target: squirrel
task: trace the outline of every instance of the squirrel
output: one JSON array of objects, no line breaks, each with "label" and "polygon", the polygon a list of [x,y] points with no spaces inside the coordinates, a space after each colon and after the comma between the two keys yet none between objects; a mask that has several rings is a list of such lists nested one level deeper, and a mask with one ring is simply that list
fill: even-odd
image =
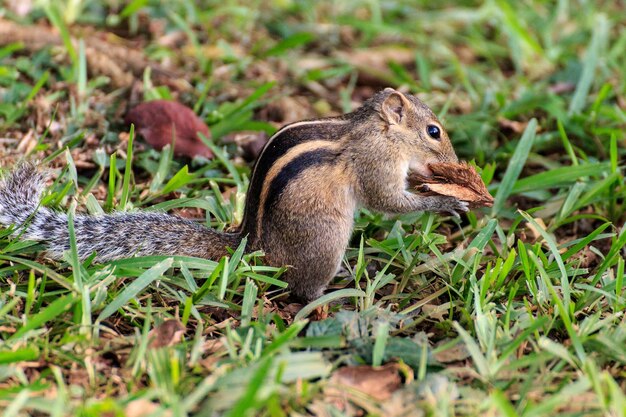
[{"label": "squirrel", "polygon": [[[295,122],[282,127],[268,141],[254,166],[247,195],[242,223],[234,232],[222,233],[192,221],[163,213],[123,212],[96,216],[76,214],[74,223],[78,255],[82,260],[96,252],[94,261],[103,262],[132,256],[161,255],[182,255],[218,260],[234,249],[247,237],[246,251],[264,250],[267,265],[288,267],[282,277],[288,284],[291,295],[309,302],[321,296],[338,269],[351,236],[355,211],[360,207],[389,214],[397,214],[420,211],[448,212],[456,216],[469,209],[466,202],[447,196],[423,196],[408,190],[407,177],[410,172],[430,176],[429,163],[458,161],[448,135],[432,111],[417,97],[388,88],[375,94],[355,111],[340,116]],[[23,163],[0,181],[0,225],[17,225],[21,238],[45,242],[48,257],[59,259],[69,247],[68,219],[66,215],[39,205],[47,175],[31,163]]]}]

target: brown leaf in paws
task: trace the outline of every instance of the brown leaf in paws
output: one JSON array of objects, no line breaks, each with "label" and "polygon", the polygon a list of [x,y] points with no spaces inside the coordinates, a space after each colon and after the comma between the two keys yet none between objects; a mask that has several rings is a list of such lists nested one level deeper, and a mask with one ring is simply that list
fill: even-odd
[{"label": "brown leaf in paws", "polygon": [[455,197],[460,200],[468,202],[470,207],[491,207],[494,200],[486,188],[480,176],[476,171],[474,167],[464,162],[459,163],[435,163],[428,166],[433,173],[432,177],[427,177],[417,174],[411,174],[409,177],[409,184],[417,190],[430,195],[436,194]]}]

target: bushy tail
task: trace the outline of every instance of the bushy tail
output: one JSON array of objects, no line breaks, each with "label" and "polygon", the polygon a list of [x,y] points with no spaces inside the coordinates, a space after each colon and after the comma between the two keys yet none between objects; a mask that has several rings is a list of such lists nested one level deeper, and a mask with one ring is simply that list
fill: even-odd
[{"label": "bushy tail", "polygon": [[33,163],[21,163],[15,170],[4,177],[0,182],[0,224],[7,226],[12,224],[21,225],[35,212],[39,205],[41,195],[44,188],[47,177],[46,173],[39,171]]},{"label": "bushy tail", "polygon": [[[227,248],[236,248],[241,240],[238,234],[223,234],[191,221],[161,213],[147,212],[119,213],[97,216],[77,214],[74,219],[74,226],[79,257],[83,259],[95,252],[99,262],[135,256],[160,255],[182,255],[216,259],[228,253]],[[44,242],[47,246],[47,253],[51,258],[60,259],[69,246],[68,218],[66,214],[57,212],[45,207],[40,207],[40,198],[45,185],[47,175],[31,163],[23,163],[0,181],[0,224],[5,226],[16,225],[16,233],[22,238]]]}]

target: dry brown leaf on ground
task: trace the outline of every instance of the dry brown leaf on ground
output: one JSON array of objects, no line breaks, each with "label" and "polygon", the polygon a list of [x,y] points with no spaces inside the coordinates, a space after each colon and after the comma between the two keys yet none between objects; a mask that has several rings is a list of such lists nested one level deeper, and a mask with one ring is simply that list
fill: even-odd
[{"label": "dry brown leaf on ground", "polygon": [[213,157],[213,153],[202,141],[199,137],[199,133],[207,138],[211,137],[208,126],[189,108],[177,102],[162,100],[155,100],[138,105],[129,111],[125,118],[125,122],[134,124],[138,133],[151,145],[158,150],[174,141],[174,151],[175,155],[191,157],[202,156],[209,159]]},{"label": "dry brown leaf on ground", "polygon": [[428,194],[436,194],[455,197],[460,200],[468,202],[471,207],[492,206],[494,201],[474,167],[464,162],[459,163],[435,163],[428,166],[434,175],[428,177],[417,174],[411,174],[409,177],[409,184],[419,191]]},{"label": "dry brown leaf on ground", "polygon": [[[470,357],[469,350],[468,352],[466,345],[459,343],[444,350],[437,350],[433,353],[433,357],[438,361],[442,363],[447,363],[458,362],[466,359]],[[445,343],[440,343],[440,346],[444,344]]]},{"label": "dry brown leaf on ground", "polygon": [[341,406],[345,404],[349,398],[348,391],[344,388],[350,388],[365,394],[378,401],[384,401],[390,398],[395,391],[400,388],[402,383],[399,372],[398,365],[394,363],[390,363],[380,367],[374,367],[366,365],[343,367],[334,372],[329,381],[329,386],[325,391],[328,397],[332,399],[336,404]]},{"label": "dry brown leaf on ground", "polygon": [[387,85],[391,74],[389,67],[389,63],[395,63],[403,67],[414,65],[415,59],[415,51],[409,48],[399,45],[386,45],[383,47],[375,47],[359,49],[353,48],[348,51],[338,51],[334,54],[339,58],[349,63],[357,69],[362,84]]},{"label": "dry brown leaf on ground", "polygon": [[511,120],[507,119],[503,117],[499,117],[498,120],[500,126],[504,129],[509,129],[514,132],[519,134],[523,133],[526,128],[528,124],[528,122],[523,122]]},{"label": "dry brown leaf on ground", "polygon": [[175,345],[181,341],[185,330],[184,326],[179,321],[172,319],[163,322],[151,330],[148,335],[148,339],[150,340],[150,347],[155,349]]},{"label": "dry brown leaf on ground", "polygon": [[[85,43],[85,54],[91,74],[108,76],[115,88],[129,87],[136,77],[141,77],[147,67],[151,68],[154,79],[158,82],[183,91],[187,90],[191,87],[181,74],[176,73],[148,60],[143,52],[129,46],[125,40],[109,33],[84,30],[84,33],[72,33],[72,44],[78,50],[78,40],[83,39]],[[27,51],[35,51],[48,46],[63,46],[63,41],[59,33],[51,27],[43,25],[37,25],[23,26],[5,19],[0,18],[0,45],[6,45],[12,43],[21,43]]]},{"label": "dry brown leaf on ground", "polygon": [[129,402],[126,407],[123,414],[127,417],[148,417],[152,415],[159,415],[165,417],[170,417],[172,414],[170,410],[164,411],[166,412],[158,413],[159,409],[159,405],[156,403],[143,398],[139,398]]},{"label": "dry brown leaf on ground", "polygon": [[221,138],[223,143],[235,143],[238,147],[241,157],[247,162],[252,162],[256,160],[265,146],[269,139],[268,135],[264,132],[246,131],[236,132],[228,134]]}]

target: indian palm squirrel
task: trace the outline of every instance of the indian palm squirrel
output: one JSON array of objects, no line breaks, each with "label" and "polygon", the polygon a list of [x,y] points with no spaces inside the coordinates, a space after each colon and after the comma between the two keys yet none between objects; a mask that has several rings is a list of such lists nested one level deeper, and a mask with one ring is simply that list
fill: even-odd
[{"label": "indian palm squirrel", "polygon": [[[396,214],[420,211],[450,212],[455,215],[468,210],[467,203],[452,197],[419,195],[408,190],[407,177],[410,172],[429,176],[429,163],[458,161],[448,136],[433,112],[416,97],[389,88],[377,93],[354,112],[339,116],[298,122],[284,126],[268,140],[254,167],[246,200],[243,222],[234,233],[221,233],[192,221],[163,213],[145,212],[120,212],[97,216],[77,214],[74,220],[78,253],[81,260],[96,252],[95,261],[102,262],[133,256],[162,255],[184,255],[217,260],[239,245],[247,235],[247,251],[263,250],[269,265],[289,267],[281,278],[288,283],[291,294],[307,302],[319,297],[338,270],[351,235],[355,211],[360,207],[384,213]],[[0,225],[16,225],[21,238],[45,242],[48,256],[59,259],[69,247],[68,216],[39,205],[45,185],[46,175],[33,164],[23,163],[5,177],[0,184]]]}]

